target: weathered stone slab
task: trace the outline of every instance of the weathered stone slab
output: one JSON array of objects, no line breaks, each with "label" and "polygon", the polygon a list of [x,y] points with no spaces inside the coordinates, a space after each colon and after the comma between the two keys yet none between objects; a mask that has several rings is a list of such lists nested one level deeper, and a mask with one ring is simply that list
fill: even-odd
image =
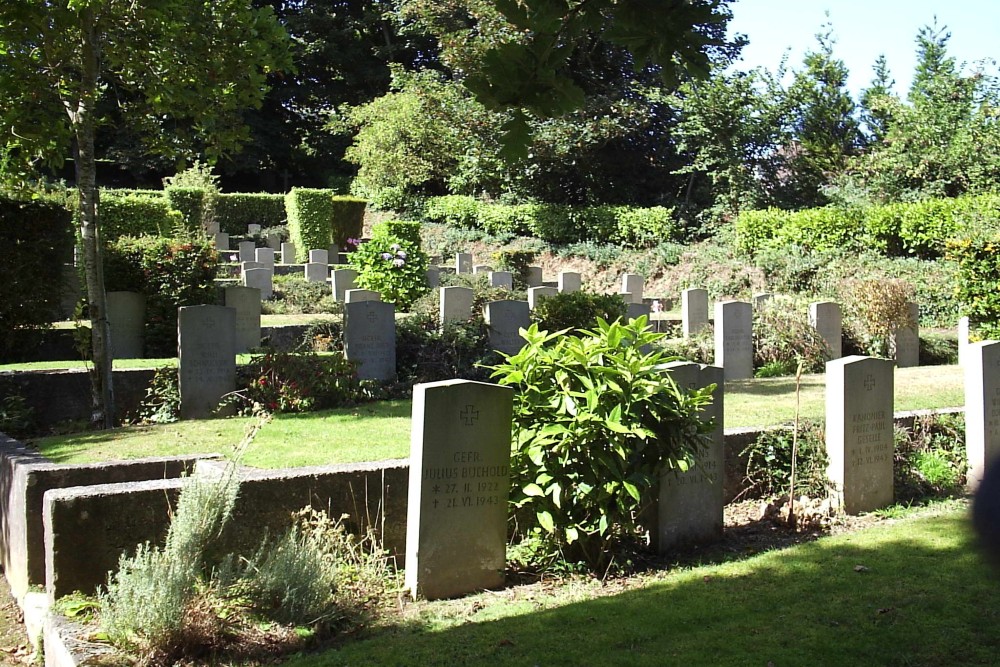
[{"label": "weathered stone slab", "polygon": [[304,264],[304,274],[307,282],[314,282],[321,283],[326,282],[330,272],[328,264],[319,262],[309,262]]},{"label": "weathered stone slab", "polygon": [[262,300],[266,300],[271,298],[273,294],[273,270],[266,268],[254,268],[243,271],[243,282],[244,286],[258,289]]},{"label": "weathered stone slab", "polygon": [[251,262],[255,261],[256,249],[256,244],[252,241],[242,241],[238,244],[239,258],[239,262]]},{"label": "weathered stone slab", "polygon": [[893,458],[894,450],[893,427],[894,365],[892,361],[861,356],[851,356],[826,363],[826,444],[829,461],[828,475],[834,486],[834,501],[848,514],[868,512],[890,505],[893,501]]},{"label": "weathered stone slab", "polygon": [[329,251],[326,249],[310,249],[308,255],[308,262],[315,263],[329,264]]},{"label": "weathered stone slab", "polygon": [[414,386],[405,572],[405,584],[411,595],[431,599],[453,597],[479,590],[500,587],[504,582],[508,495],[510,483],[510,458],[513,391],[508,387],[470,381],[452,380]]},{"label": "weathered stone slab", "polygon": [[703,414],[703,420],[712,422],[715,426],[707,438],[707,446],[696,458],[694,466],[686,471],[665,471],[659,479],[658,522],[654,537],[658,553],[666,553],[679,546],[710,541],[721,537],[723,529],[724,489],[723,478],[725,468],[723,423],[724,409],[723,368],[684,362],[673,362],[665,365],[664,369],[681,389],[699,389],[715,384],[712,403]]},{"label": "weathered stone slab", "polygon": [[106,294],[107,304],[107,312],[111,333],[110,339],[113,359],[144,358],[145,296],[137,292],[125,291],[113,291]]},{"label": "weathered stone slab", "polygon": [[261,301],[259,289],[243,286],[232,285],[226,287],[224,293],[225,306],[235,310],[235,354],[246,353],[255,348],[259,347],[261,342]]},{"label": "weathered stone slab", "polygon": [[642,303],[626,303],[626,320],[632,320],[637,319],[640,317],[645,317],[649,319],[651,312],[651,308],[650,304]]},{"label": "weathered stone slab", "polygon": [[761,292],[759,293],[755,293],[752,298],[753,308],[760,308],[764,307],[774,298],[774,294],[770,292]]},{"label": "weathered stone slab", "polygon": [[715,365],[723,367],[726,380],[753,378],[752,308],[751,303],[735,301],[723,301],[715,303],[714,333]]},{"label": "weathered stone slab", "polygon": [[831,359],[839,359],[842,355],[842,312],[839,304],[834,302],[814,302],[809,305],[809,318],[811,326],[816,330],[830,349],[831,353]]},{"label": "weathered stone slab", "polygon": [[489,330],[490,346],[496,351],[511,355],[516,354],[523,346],[525,342],[519,333],[519,328],[527,329],[530,325],[530,308],[526,301],[505,300],[488,303],[485,307],[484,317]]},{"label": "weathered stone slab", "polygon": [[689,338],[706,329],[709,323],[708,298],[708,290],[701,288],[691,288],[682,291],[682,332],[685,339]]},{"label": "weathered stone slab", "polygon": [[896,366],[900,368],[919,366],[919,306],[915,303],[911,302],[907,304],[908,310],[908,315],[911,325],[902,327],[894,331],[891,341],[890,351],[896,362]]},{"label": "weathered stone slab", "polygon": [[496,288],[503,288],[509,290],[513,290],[513,274],[508,271],[491,271],[489,274],[489,278],[490,286]]},{"label": "weathered stone slab", "polygon": [[440,287],[440,321],[442,325],[454,321],[466,321],[471,317],[474,298],[474,291],[470,288],[456,286]]},{"label": "weathered stone slab", "polygon": [[527,292],[528,303],[530,309],[533,310],[538,306],[541,300],[547,298],[555,296],[559,293],[556,288],[544,286],[539,286],[537,287],[528,287]]},{"label": "weathered stone slab", "polygon": [[179,382],[182,420],[210,417],[224,395],[235,391],[236,364],[235,359],[235,328],[236,310],[225,306],[203,305],[178,308],[178,348]]},{"label": "weathered stone slab", "polygon": [[393,304],[372,300],[356,302],[345,302],[344,313],[344,341],[346,358],[359,364],[357,376],[361,379],[390,380],[396,375],[396,344],[395,309]]},{"label": "weathered stone slab", "polygon": [[214,235],[215,239],[215,245],[216,249],[222,251],[226,251],[230,250],[230,238],[228,233],[219,232]]},{"label": "weathered stone slab", "polygon": [[471,253],[456,253],[455,258],[455,272],[458,274],[472,274],[472,264],[473,258]]},{"label": "weathered stone slab", "polygon": [[490,265],[474,265],[473,268],[473,274],[487,274],[494,270]]},{"label": "weathered stone slab", "polygon": [[353,269],[337,269],[332,272],[331,282],[333,294],[336,301],[341,302],[345,302],[347,290],[356,289],[356,285],[357,271]]},{"label": "weathered stone slab", "polygon": [[571,293],[580,291],[582,287],[582,277],[579,272],[563,271],[559,273],[557,285],[560,293]]},{"label": "weathered stone slab", "polygon": [[429,266],[426,271],[426,278],[427,286],[431,289],[437,289],[440,285],[440,268],[437,266]]},{"label": "weathered stone slab", "polygon": [[262,265],[265,268],[270,268],[273,272],[275,261],[275,250],[269,247],[264,248],[256,248],[255,253],[255,261]]},{"label": "weathered stone slab", "polygon": [[280,247],[281,261],[282,264],[292,264],[296,263],[296,249],[293,242],[283,242]]},{"label": "weathered stone slab", "polygon": [[350,289],[345,291],[345,303],[356,303],[368,301],[381,301],[381,295],[377,290],[357,289]]},{"label": "weathered stone slab", "polygon": [[644,277],[639,274],[631,274],[627,273],[622,275],[621,287],[620,294],[629,294],[633,303],[642,303],[643,299]]},{"label": "weathered stone slab", "polygon": [[262,230],[262,225],[252,223],[247,225],[248,234],[253,235],[259,235]]},{"label": "weathered stone slab", "polygon": [[984,341],[967,346],[964,362],[966,447],[969,466],[968,485],[973,491],[977,488],[987,467],[1000,457],[1000,341]]},{"label": "weathered stone slab", "polygon": [[542,267],[536,266],[528,266],[525,276],[526,283],[528,287],[538,287],[543,285],[543,271]]}]

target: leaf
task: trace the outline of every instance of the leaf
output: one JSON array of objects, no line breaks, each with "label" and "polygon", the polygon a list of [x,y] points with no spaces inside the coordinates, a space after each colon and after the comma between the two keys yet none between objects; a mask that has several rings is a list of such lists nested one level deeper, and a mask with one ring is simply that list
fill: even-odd
[{"label": "leaf", "polygon": [[632,498],[638,502],[641,500],[639,490],[636,485],[628,481],[623,481],[622,483],[624,487],[627,492]]},{"label": "leaf", "polygon": [[537,497],[544,496],[545,494],[542,488],[538,485],[534,483],[531,483],[523,487],[522,491],[526,496],[533,497]]},{"label": "leaf", "polygon": [[567,527],[565,530],[567,544],[571,544],[576,541],[579,537],[579,533],[576,527]]},{"label": "leaf", "polygon": [[536,515],[540,526],[548,533],[554,533],[555,529],[554,521],[552,515],[547,511],[540,511]]}]

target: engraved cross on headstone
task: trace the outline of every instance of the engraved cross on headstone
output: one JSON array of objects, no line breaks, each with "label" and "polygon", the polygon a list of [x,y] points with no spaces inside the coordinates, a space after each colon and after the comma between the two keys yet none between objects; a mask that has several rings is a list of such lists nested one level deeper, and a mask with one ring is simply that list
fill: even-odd
[{"label": "engraved cross on headstone", "polygon": [[873,375],[870,374],[865,377],[864,384],[866,391],[871,391],[874,389],[875,383]]},{"label": "engraved cross on headstone", "polygon": [[460,415],[466,426],[472,426],[479,417],[479,411],[472,405],[466,405],[460,414]]},{"label": "engraved cross on headstone", "polygon": [[367,318],[370,323],[374,323],[377,319],[377,316],[375,312],[371,310],[369,310],[367,314]]}]

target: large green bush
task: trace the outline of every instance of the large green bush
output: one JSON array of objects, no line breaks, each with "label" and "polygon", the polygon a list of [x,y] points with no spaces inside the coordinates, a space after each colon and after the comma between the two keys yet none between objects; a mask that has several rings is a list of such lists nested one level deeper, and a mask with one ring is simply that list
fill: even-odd
[{"label": "large green bush", "polygon": [[427,200],[423,212],[424,218],[428,221],[456,227],[473,228],[478,226],[479,209],[480,203],[475,197],[463,195],[446,195],[438,197],[432,197]]},{"label": "large green bush", "polygon": [[174,186],[165,188],[164,195],[171,208],[180,212],[183,217],[185,228],[191,231],[200,231],[205,229],[206,202],[210,199],[209,193],[202,188]]},{"label": "large green bush", "polygon": [[689,391],[679,388],[660,366],[671,359],[656,351],[644,355],[642,349],[663,337],[647,331],[645,317],[628,324],[600,322],[593,332],[573,335],[566,331],[546,332],[533,325],[525,332],[526,343],[521,351],[493,369],[498,383],[515,387],[514,438],[511,463],[514,539],[534,541],[543,554],[583,563],[603,573],[621,546],[639,540],[644,529],[640,517],[661,473],[671,469],[686,469],[704,445],[700,435],[709,429],[700,412],[710,401],[713,387]]},{"label": "large green bush", "polygon": [[298,260],[303,262],[308,256],[308,252],[313,249],[327,249],[333,242],[334,203],[331,190],[304,188],[293,188],[285,197],[288,230],[290,239],[295,246]]},{"label": "large green bush", "polygon": [[62,293],[64,264],[72,262],[74,237],[71,213],[62,202],[54,199],[41,199],[26,201],[6,195],[0,195],[0,235],[4,240],[3,258],[0,262],[0,357],[5,357],[14,347],[21,348],[24,344],[14,338],[14,331],[19,328],[44,326],[57,319]]},{"label": "large green bush", "polygon": [[171,208],[170,204],[162,192],[118,190],[102,190],[100,194],[99,213],[102,240],[111,241],[123,236],[168,236],[184,224],[183,214]]},{"label": "large green bush", "polygon": [[947,249],[948,255],[958,264],[958,281],[956,287],[956,296],[961,305],[963,314],[969,316],[972,321],[986,329],[989,336],[994,337],[1000,330],[1000,232],[973,234],[972,235],[950,241]]},{"label": "large green bush", "polygon": [[358,272],[356,283],[361,288],[378,291],[383,301],[394,303],[399,310],[408,310],[415,300],[428,290],[426,274],[429,259],[416,243],[391,233],[390,228],[383,224],[374,228],[371,240],[359,246],[350,256],[351,262]]},{"label": "large green bush", "polygon": [[344,248],[347,240],[361,237],[363,228],[365,211],[367,204],[365,200],[354,197],[331,194],[333,205],[332,209],[331,234],[332,243],[336,244],[338,248]]},{"label": "large green bush", "polygon": [[221,231],[231,235],[246,235],[249,224],[259,224],[263,228],[277,227],[286,224],[285,195],[265,193],[224,193],[217,196],[215,215]]},{"label": "large green bush", "polygon": [[591,329],[597,325],[599,319],[611,322],[626,317],[627,307],[623,299],[618,294],[600,294],[583,291],[560,293],[541,300],[532,313],[532,319],[537,322],[540,329],[551,331],[565,329],[574,330]]},{"label": "large green bush", "polygon": [[218,257],[213,245],[206,240],[195,238],[188,239],[149,237],[123,237],[107,245],[105,249],[105,286],[108,291],[123,290],[142,292],[146,298],[145,352],[147,357],[174,357],[177,352],[177,307],[215,303],[217,297],[214,282],[216,276]]}]

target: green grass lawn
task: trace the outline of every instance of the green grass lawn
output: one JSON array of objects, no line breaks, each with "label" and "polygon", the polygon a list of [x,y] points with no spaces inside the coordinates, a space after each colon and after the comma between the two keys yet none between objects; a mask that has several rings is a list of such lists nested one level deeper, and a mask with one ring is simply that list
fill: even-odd
[{"label": "green grass lawn", "polygon": [[[409,456],[410,401],[391,401],[298,415],[278,415],[262,429],[243,460],[247,465],[270,468],[347,463]],[[181,422],[163,425],[141,426],[44,438],[32,442],[44,455],[59,463],[86,463],[118,459],[216,452],[228,454],[243,437],[249,417]],[[725,399],[725,427],[768,426],[791,421],[794,416],[794,378],[771,378],[727,383]],[[895,410],[905,410],[962,406],[964,402],[961,369],[955,365],[900,369],[896,371]],[[803,377],[801,414],[803,419],[822,420],[824,413],[823,375],[811,375]]]},{"label": "green grass lawn", "polygon": [[831,537],[727,563],[665,571],[604,584],[595,580],[548,583],[479,594],[455,601],[423,602],[410,605],[402,619],[364,639],[316,655],[295,657],[285,667],[321,667],[347,665],[490,665],[494,667],[534,665],[711,666],[888,665],[892,666],[995,665],[1000,647],[1000,581],[974,548],[963,502],[953,501],[860,531]]}]

